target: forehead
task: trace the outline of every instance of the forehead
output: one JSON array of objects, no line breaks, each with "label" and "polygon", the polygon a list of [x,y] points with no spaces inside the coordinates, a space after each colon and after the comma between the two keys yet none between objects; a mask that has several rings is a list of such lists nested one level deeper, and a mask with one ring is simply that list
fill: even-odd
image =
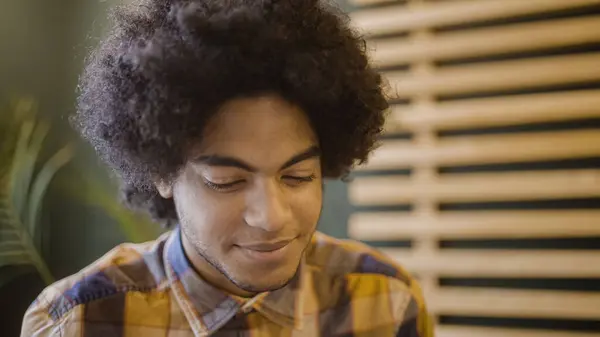
[{"label": "forehead", "polygon": [[317,144],[317,138],[304,111],[297,106],[276,95],[265,95],[256,97],[238,98],[227,102],[222,106],[214,117],[210,119],[206,126],[202,141],[194,149],[194,155],[225,155],[237,157],[252,163],[279,164],[297,153]]}]

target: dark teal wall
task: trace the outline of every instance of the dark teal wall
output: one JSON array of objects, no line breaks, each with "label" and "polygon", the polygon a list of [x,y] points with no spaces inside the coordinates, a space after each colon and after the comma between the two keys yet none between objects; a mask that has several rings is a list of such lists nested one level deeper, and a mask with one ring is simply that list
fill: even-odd
[{"label": "dark teal wall", "polygon": [[[341,181],[328,181],[325,186],[324,203],[321,218],[319,222],[318,229],[323,232],[330,235],[341,238],[347,238],[347,226],[348,218],[353,209],[348,200],[347,193],[347,184]],[[336,0],[342,10],[349,12],[352,8],[347,0]]]},{"label": "dark teal wall", "polygon": [[[68,125],[66,118],[74,109],[75,83],[86,47],[86,37],[93,23],[102,22],[103,9],[111,3],[95,0],[3,0],[0,12],[0,101],[4,105],[13,97],[28,95],[35,99],[39,106],[40,116],[52,123],[52,133],[45,143],[46,156],[59,145],[77,139]],[[106,179],[106,173],[100,173],[95,161],[89,159],[89,150],[81,148],[73,164],[59,174],[56,181],[52,184],[44,206],[46,230],[50,233],[45,249],[47,261],[56,278],[75,272],[123,239],[114,222],[90,208],[77,203],[65,196],[60,186],[72,182],[73,173],[85,172],[101,180]],[[0,336],[12,337],[19,335],[21,319],[25,310],[44,286],[41,280],[33,272],[4,285],[0,290]]]},{"label": "dark teal wall", "polygon": [[30,95],[38,102],[40,116],[52,123],[52,133],[46,142],[46,154],[67,142],[75,142],[78,146],[78,152],[73,162],[59,174],[52,184],[45,204],[46,222],[51,228],[46,253],[48,263],[57,277],[62,277],[79,269],[119,242],[124,239],[115,223],[97,210],[76,202],[65,194],[63,186],[72,183],[74,174],[90,176],[104,183],[108,181],[106,172],[100,168],[90,150],[81,143],[68,124],[67,118],[74,110],[75,88],[78,74],[87,50],[97,39],[105,22],[107,9],[118,1],[84,0],[15,0],[2,3],[0,15],[0,97],[4,103],[13,96]]},{"label": "dark teal wall", "polygon": [[69,23],[73,14],[70,0],[44,1],[39,0],[20,0],[3,2],[0,17],[0,89],[3,96],[13,94],[26,93],[34,95],[42,106],[46,114],[56,116],[64,106],[68,96],[66,89],[65,74],[67,67],[66,53],[69,42],[66,37],[69,33]]},{"label": "dark teal wall", "polygon": [[75,89],[78,77],[89,49],[95,45],[107,27],[107,14],[109,9],[121,1],[111,0],[107,1],[93,0],[80,1],[74,0],[71,6],[73,14],[70,21],[65,59],[67,63],[65,71],[67,102],[63,113],[57,122],[70,135],[68,140],[78,142],[78,151],[75,160],[56,180],[54,193],[57,197],[51,198],[48,204],[50,222],[52,226],[52,247],[49,262],[58,277],[68,275],[80,269],[126,239],[114,220],[97,208],[82,204],[72,197],[65,200],[62,196],[66,193],[60,187],[71,183],[72,177],[77,175],[92,179],[102,185],[112,185],[105,168],[101,166],[90,148],[81,142],[68,125],[66,117],[74,112]]},{"label": "dark teal wall", "polygon": [[348,218],[352,210],[352,207],[349,202],[347,196],[347,184],[341,181],[328,181],[325,186],[324,197],[324,203],[321,217],[319,222],[318,229],[323,232],[330,235],[341,238],[347,238],[347,226]]}]

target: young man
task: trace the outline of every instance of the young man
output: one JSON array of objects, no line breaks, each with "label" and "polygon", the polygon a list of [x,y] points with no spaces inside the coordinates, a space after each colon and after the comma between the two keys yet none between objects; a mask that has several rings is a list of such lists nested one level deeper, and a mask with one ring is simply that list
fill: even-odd
[{"label": "young man", "polygon": [[374,250],[356,242],[336,240],[315,231],[322,205],[323,179],[345,176],[355,163],[364,162],[375,144],[388,106],[382,93],[380,77],[368,64],[362,39],[347,27],[344,16],[317,0],[149,0],[134,8],[117,10],[114,30],[92,54],[82,77],[75,125],[103,159],[120,176],[128,205],[145,210],[172,230],[152,243],[121,245],[84,270],[45,289],[25,315],[22,336],[143,336],[147,337],[220,336],[427,336],[431,334],[419,287],[399,266]]}]

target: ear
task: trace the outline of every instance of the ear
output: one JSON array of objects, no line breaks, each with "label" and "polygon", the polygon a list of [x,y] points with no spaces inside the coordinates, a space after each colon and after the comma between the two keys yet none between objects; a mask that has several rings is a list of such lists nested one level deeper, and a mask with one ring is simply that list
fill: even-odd
[{"label": "ear", "polygon": [[173,197],[173,188],[171,183],[163,180],[160,180],[154,183],[154,184],[157,189],[162,198],[168,199]]}]

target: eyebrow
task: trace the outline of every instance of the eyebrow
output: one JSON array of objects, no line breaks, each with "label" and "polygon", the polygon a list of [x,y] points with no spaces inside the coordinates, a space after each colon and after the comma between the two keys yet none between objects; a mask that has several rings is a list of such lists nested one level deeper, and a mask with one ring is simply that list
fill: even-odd
[{"label": "eyebrow", "polygon": [[[208,155],[206,156],[201,156],[193,160],[193,162],[210,166],[227,167],[233,167],[242,169],[249,172],[257,172],[258,169],[237,158],[217,155]],[[308,149],[300,153],[295,155],[283,164],[280,168],[281,171],[298,163],[322,155],[320,150],[317,146],[313,146]]]}]

